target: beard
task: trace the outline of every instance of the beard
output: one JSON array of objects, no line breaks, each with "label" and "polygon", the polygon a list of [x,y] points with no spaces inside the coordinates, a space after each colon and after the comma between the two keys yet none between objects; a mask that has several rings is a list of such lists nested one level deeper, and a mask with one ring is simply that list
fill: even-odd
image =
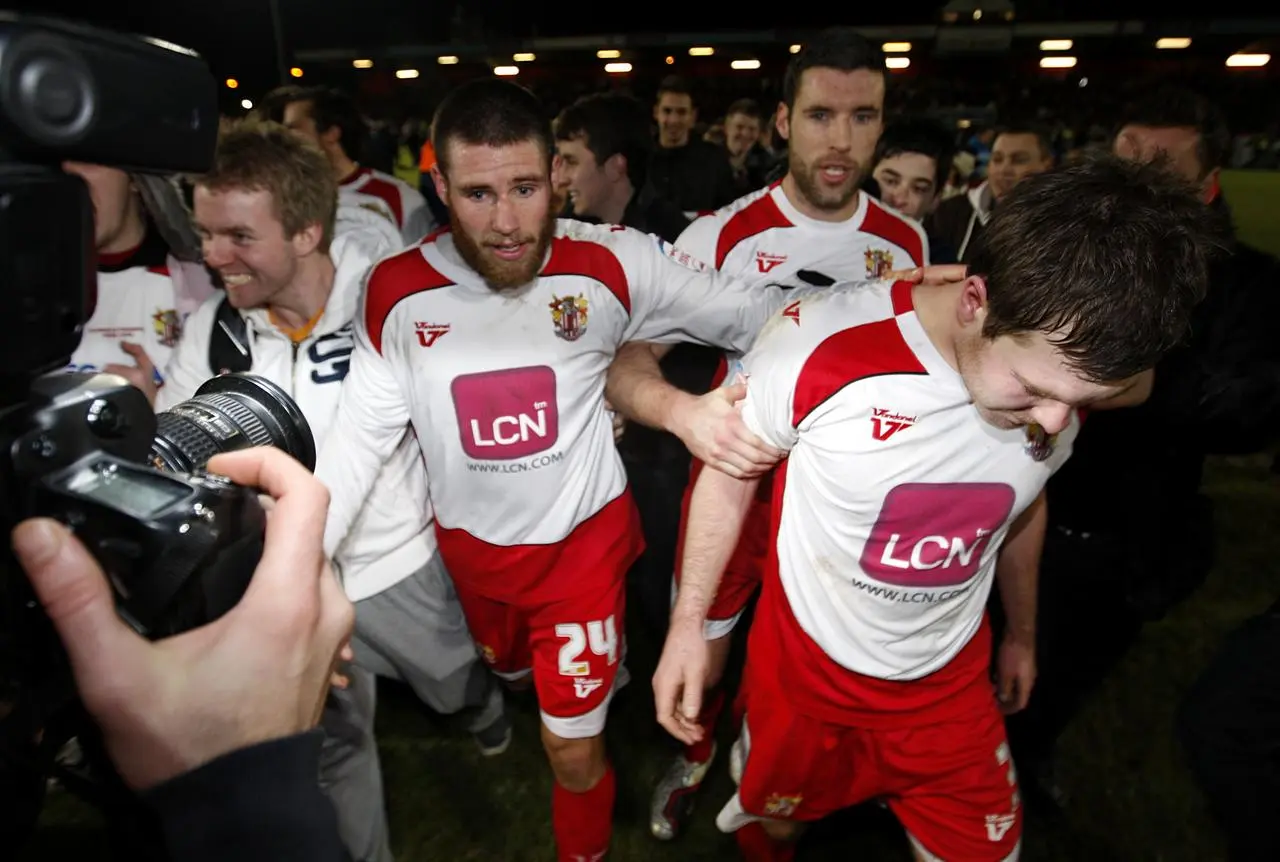
[{"label": "beard", "polygon": [[[451,232],[456,247],[464,262],[480,275],[490,289],[499,292],[513,291],[533,281],[541,267],[554,234],[558,211],[548,206],[547,214],[536,234],[504,236],[500,234],[487,232],[477,238],[469,235],[451,210],[450,216]],[[493,247],[511,243],[526,244],[525,254],[519,259],[512,261],[503,260],[494,253]]]},{"label": "beard", "polygon": [[[825,211],[838,211],[847,207],[858,193],[865,172],[863,166],[853,159],[828,157],[806,164],[794,151],[789,158],[788,170],[792,177],[800,194],[815,208]],[[837,165],[848,170],[845,180],[838,186],[833,187],[823,182],[820,176],[823,167]]]}]

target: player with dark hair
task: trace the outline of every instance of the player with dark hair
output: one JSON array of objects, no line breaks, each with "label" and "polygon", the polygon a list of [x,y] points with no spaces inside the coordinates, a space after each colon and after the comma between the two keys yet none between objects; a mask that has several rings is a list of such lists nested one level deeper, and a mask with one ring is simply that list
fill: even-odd
[{"label": "player with dark hair", "polygon": [[[783,100],[778,107],[777,130],[789,140],[787,175],[690,224],[676,246],[721,271],[760,286],[783,283],[821,287],[840,282],[874,279],[891,270],[929,264],[928,242],[920,226],[879,203],[859,188],[872,167],[873,153],[882,128],[886,77],[883,52],[856,31],[839,27],[820,34],[793,57],[784,80]],[[728,356],[713,380],[720,397],[702,401],[665,379],[658,362],[668,348],[634,343],[624,348],[610,372],[609,399],[624,416],[643,426],[665,430],[682,440],[694,457],[693,477],[706,465],[741,476],[766,469],[773,462],[762,443],[738,422],[730,427],[732,437],[716,440],[720,417],[731,417],[744,389],[727,370],[740,356]],[[732,632],[760,584],[767,547],[768,515],[766,479],[709,617],[706,634],[711,643],[712,665],[703,721],[713,729],[725,699],[719,681],[729,656]],[[680,753],[653,791],[650,826],[654,836],[667,841],[676,835],[715,753],[711,732]],[[678,541],[693,484],[680,486],[684,500],[678,509],[675,498],[666,502],[674,534],[667,567],[648,587],[669,610],[672,570],[680,578]]]},{"label": "player with dark hair", "polygon": [[[1078,409],[1134,404],[1149,391],[1151,367],[1185,336],[1193,308],[1204,295],[1213,238],[1192,188],[1161,170],[1108,157],[1026,179],[1000,203],[965,280],[939,287],[888,282],[840,285],[800,297],[770,321],[741,365],[747,391],[741,410],[747,427],[787,455],[772,488],[767,575],[750,636],[744,680],[745,720],[730,763],[740,788],[717,820],[754,860],[790,860],[802,824],[870,798],[883,798],[907,829],[917,859],[1012,860],[1021,847],[1022,805],[1001,714],[1025,707],[1035,679],[1037,569],[1046,526],[1045,483],[1069,456],[1079,427]],[[704,469],[693,490],[679,592],[654,684],[659,722],[688,745],[710,733],[698,720],[710,658],[703,627],[756,491],[757,480]],[[998,652],[996,691],[991,681],[992,636],[985,609],[995,582],[1008,620]]]},{"label": "player with dark hair", "polygon": [[[872,174],[880,199],[894,209],[919,223],[923,223],[941,201],[955,149],[951,134],[938,122],[922,117],[904,117],[886,126],[874,153]],[[932,263],[953,263],[953,255],[939,251],[939,239],[929,236]]]},{"label": "player with dark hair", "polygon": [[568,186],[569,201],[575,216],[612,224],[621,224],[657,235],[668,241],[674,241],[690,222],[676,205],[646,186],[649,160],[654,148],[648,115],[641,103],[628,96],[610,93],[589,95],[578,100],[561,112],[553,125],[557,151]]},{"label": "player with dark hair", "polygon": [[317,144],[328,158],[337,181],[340,205],[358,206],[381,214],[393,224],[406,243],[416,243],[434,228],[434,218],[421,193],[400,179],[357,162],[368,134],[368,128],[353,99],[341,90],[319,87],[293,92],[283,111],[283,124]]},{"label": "player with dark hair", "polygon": [[327,541],[343,537],[407,425],[413,427],[426,466],[439,546],[481,654],[496,673],[513,682],[532,679],[541,711],[543,744],[553,772],[552,825],[562,862],[602,859],[610,842],[615,785],[602,734],[612,693],[623,683],[625,576],[643,543],[603,395],[608,364],[619,345],[633,338],[691,341],[742,350],[784,296],[782,289],[755,290],[711,272],[659,238],[620,226],[557,220],[551,206],[552,131],[543,106],[530,92],[511,82],[487,78],[458,87],[438,107],[433,126],[436,187],[450,210],[451,228],[378,264],[370,276],[338,424],[320,454],[317,472],[333,479]]}]

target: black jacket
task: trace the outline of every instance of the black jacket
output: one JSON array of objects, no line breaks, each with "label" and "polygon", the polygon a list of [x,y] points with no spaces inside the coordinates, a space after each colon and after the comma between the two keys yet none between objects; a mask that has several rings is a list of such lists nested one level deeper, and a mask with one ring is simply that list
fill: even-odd
[{"label": "black jacket", "polygon": [[1138,568],[1149,569],[1149,577],[1160,578],[1160,569],[1184,571],[1188,590],[1206,573],[1213,557],[1211,511],[1208,500],[1199,493],[1205,460],[1208,455],[1255,453],[1280,440],[1280,339],[1274,330],[1280,318],[1280,260],[1237,241],[1211,267],[1207,298],[1194,310],[1189,338],[1156,366],[1152,396],[1142,406],[1089,413],[1070,459],[1048,485],[1050,523],[1074,531],[1108,536]]},{"label": "black jacket", "polygon": [[319,786],[319,766],[322,731],[313,731],[235,751],[146,792],[142,797],[159,813],[172,859],[186,862],[350,862],[339,836],[334,808]]},{"label": "black jacket", "polygon": [[623,214],[622,225],[655,235],[673,244],[690,222],[679,206],[669,199],[658,194],[652,186],[647,185],[637,193],[633,194]]},{"label": "black jacket", "polygon": [[647,175],[647,184],[655,193],[672,201],[684,212],[703,212],[718,209],[739,197],[725,149],[692,138],[686,146],[675,148],[655,147],[650,159]]}]

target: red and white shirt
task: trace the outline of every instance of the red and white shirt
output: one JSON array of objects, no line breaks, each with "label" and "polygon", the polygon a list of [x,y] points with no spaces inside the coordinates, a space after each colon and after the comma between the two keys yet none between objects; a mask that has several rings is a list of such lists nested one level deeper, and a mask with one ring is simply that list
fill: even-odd
[{"label": "red and white shirt", "polygon": [[689,341],[743,351],[785,296],[780,289],[759,290],[708,270],[654,237],[631,229],[559,220],[542,272],[530,285],[513,292],[495,292],[461,259],[448,230],[375,266],[356,330],[356,347],[337,422],[320,457],[333,480],[328,535],[341,536],[369,490],[379,466],[406,423],[411,423],[423,448],[443,556],[454,578],[497,600],[570,595],[579,585],[556,582],[554,553],[572,533],[579,548],[583,531],[594,534],[592,553],[606,553],[598,546],[637,543],[629,508],[609,505],[622,499],[627,483],[603,401],[606,372],[618,347],[629,340]]},{"label": "red and white shirt", "polygon": [[414,244],[420,241],[434,229],[433,218],[424,197],[420,192],[398,178],[367,167],[360,167],[356,172],[339,184],[339,206],[350,205],[359,206],[382,215],[393,223],[406,244]]},{"label": "red and white shirt", "polygon": [[216,291],[203,265],[179,261],[170,255],[162,238],[152,230],[139,247],[125,253],[99,255],[94,311],[83,327],[80,341],[66,370],[82,372],[97,372],[111,364],[132,366],[136,361],[122,349],[121,342],[136,343],[143,347],[156,369],[156,383],[164,383],[163,371],[180,339],[188,316]]},{"label": "red and white shirt", "polygon": [[775,546],[767,577],[786,597],[769,605],[760,639],[771,645],[762,651],[783,663],[776,681],[802,708],[832,718],[881,706],[887,689],[880,681],[913,681],[932,675],[931,684],[946,685],[948,664],[964,652],[965,673],[985,673],[990,653],[971,644],[981,627],[1000,547],[1012,522],[1039,496],[1049,477],[1069,458],[1079,420],[1051,440],[1035,440],[1028,429],[999,429],[981,419],[960,376],[939,354],[914,312],[911,284],[881,282],[812,292],[792,302],[767,325],[744,362],[748,391],[742,410],[746,425],[770,444],[789,452],[773,483]]},{"label": "red and white shirt", "polygon": [[928,263],[928,242],[920,226],[859,191],[859,206],[849,219],[838,222],[820,221],[802,214],[788,199],[779,181],[750,193],[715,212],[694,220],[679,237],[676,246],[717,269],[753,283],[779,282],[823,286],[838,282],[861,282],[879,278],[888,272]]},{"label": "red and white shirt", "polygon": [[[858,208],[849,219],[839,222],[819,221],[803,214],[789,201],[779,181],[745,195],[717,211],[694,220],[677,239],[677,247],[718,270],[754,285],[777,283],[791,288],[806,285],[821,287],[833,284],[874,280],[891,271],[928,264],[928,241],[920,226],[860,191]],[[716,386],[739,367],[740,354],[729,354],[713,382]]]}]

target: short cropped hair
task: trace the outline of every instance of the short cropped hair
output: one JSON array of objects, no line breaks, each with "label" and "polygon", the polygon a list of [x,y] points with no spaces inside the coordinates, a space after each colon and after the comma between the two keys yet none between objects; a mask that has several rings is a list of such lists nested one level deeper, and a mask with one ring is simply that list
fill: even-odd
[{"label": "short cropped hair", "polygon": [[1035,135],[1043,156],[1050,159],[1054,159],[1054,150],[1051,135],[1046,127],[1034,121],[1024,118],[1012,118],[997,126],[992,141],[993,146],[996,139],[1003,135]]},{"label": "short cropped hair", "polygon": [[1139,125],[1154,128],[1192,128],[1198,132],[1197,154],[1203,177],[1214,169],[1224,166],[1231,146],[1231,137],[1225,115],[1214,103],[1201,94],[1185,88],[1166,85],[1144,91],[1123,109],[1116,132],[1128,125]]},{"label": "short cropped hair", "polygon": [[317,87],[304,90],[289,102],[304,102],[308,104],[309,112],[318,133],[323,134],[336,126],[340,131],[340,143],[347,157],[353,160],[360,160],[368,133],[368,128],[356,105],[355,101],[347,92],[331,87]]},{"label": "short cropped hair", "polygon": [[280,123],[283,119],[285,106],[291,102],[296,101],[307,89],[299,85],[290,84],[278,86],[269,91],[259,100],[249,115],[255,119]]},{"label": "short cropped hair", "polygon": [[762,110],[759,105],[754,99],[747,98],[737,100],[730,104],[725,113],[725,118],[736,115],[741,115],[756,119],[762,123],[764,118]]},{"label": "short cropped hair", "polygon": [[313,224],[319,224],[323,228],[320,250],[327,251],[333,238],[338,192],[336,180],[325,156],[314,144],[294,134],[280,123],[247,119],[231,122],[220,135],[211,169],[203,175],[192,178],[195,183],[212,191],[243,190],[250,191],[265,190],[271,194],[275,214],[281,223],[286,237],[292,237]]},{"label": "short cropped hair", "polygon": [[660,101],[664,93],[670,93],[678,95],[685,95],[689,96],[691,103],[696,106],[696,101],[691,87],[685,79],[676,75],[668,75],[661,80],[655,98],[655,102]]},{"label": "short cropped hair", "polygon": [[804,71],[817,68],[828,68],[849,72],[865,69],[885,75],[885,59],[882,49],[852,28],[834,27],[823,31],[816,39],[803,45],[790,61],[785,74],[783,84],[783,100],[789,110],[794,107],[795,99]]},{"label": "short cropped hair", "polygon": [[638,189],[644,185],[653,144],[648,111],[639,101],[627,95],[611,93],[597,93],[580,98],[562,112],[554,123],[555,138],[559,141],[581,139],[585,147],[590,150],[599,166],[614,155],[619,154],[626,158],[628,178],[633,186]]},{"label": "short cropped hair", "polygon": [[1091,154],[1076,164],[1024,178],[995,209],[968,271],[986,278],[988,307],[982,334],[988,338],[1035,333],[1048,334],[1075,372],[1093,382],[1117,382],[1149,369],[1187,334],[1191,312],[1206,292],[1209,258],[1223,245],[1220,229],[1193,189],[1161,163],[1141,164],[1106,154]]},{"label": "short cropped hair", "polygon": [[518,84],[493,78],[482,78],[464,84],[452,90],[437,108],[432,123],[432,142],[441,171],[447,176],[448,171],[449,143],[455,139],[466,144],[502,147],[534,140],[544,152],[548,173],[554,146],[550,120],[540,100],[531,92]]},{"label": "short cropped hair", "polygon": [[905,117],[887,124],[878,142],[872,162],[873,166],[888,158],[907,153],[920,154],[935,160],[935,191],[942,191],[951,169],[955,150],[952,134],[939,122],[923,117]]}]

